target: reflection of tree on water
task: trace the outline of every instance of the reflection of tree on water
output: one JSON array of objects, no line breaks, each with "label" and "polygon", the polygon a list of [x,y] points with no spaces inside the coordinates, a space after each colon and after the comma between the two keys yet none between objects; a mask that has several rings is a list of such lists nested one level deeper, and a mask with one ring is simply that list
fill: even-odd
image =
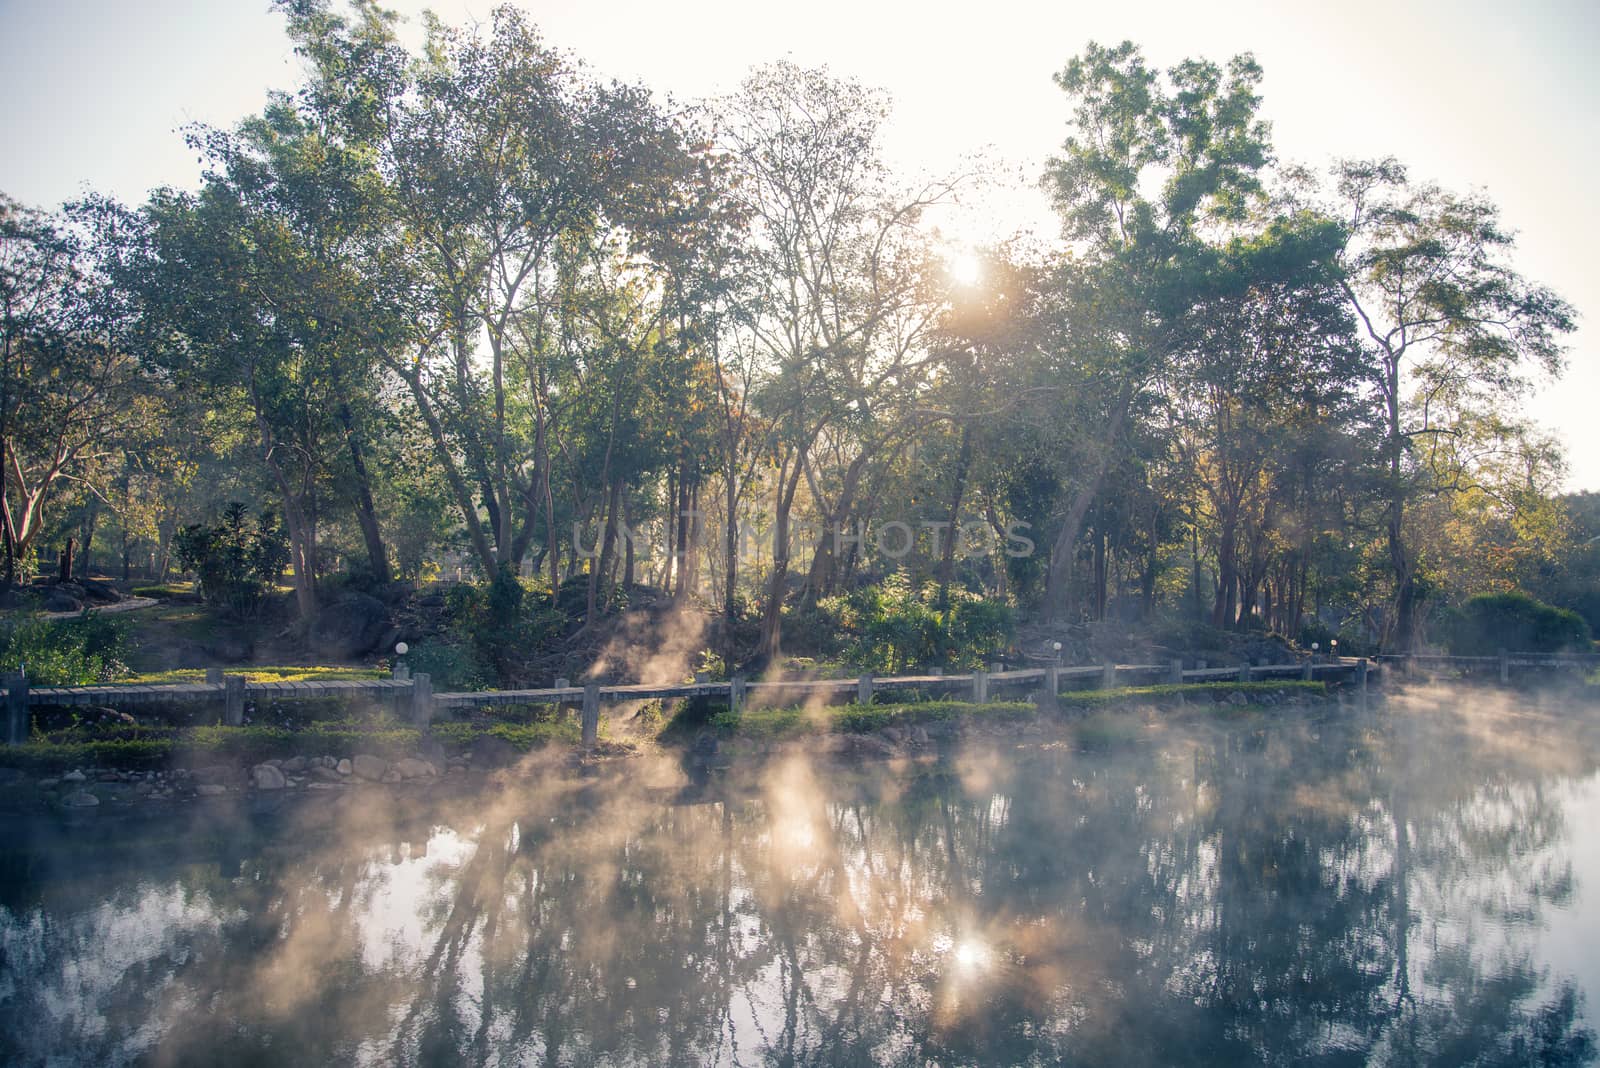
[{"label": "reflection of tree on water", "polygon": [[[233,879],[189,854],[164,870],[133,850],[85,880],[62,851],[0,881],[0,1020],[21,1064],[53,1050],[108,1064],[161,1043],[152,1063],[355,1060],[373,1063],[925,1063],[1282,1063],[1587,1063],[1595,1053],[1575,990],[1540,973],[1532,938],[1546,910],[1574,900],[1564,815],[1542,765],[1433,708],[1401,715],[1204,729],[1112,754],[972,751],[940,769],[829,778],[803,764],[778,765],[697,803],[676,804],[618,777],[583,789],[556,779],[416,812],[352,799],[264,831]],[[1598,746],[1585,728],[1553,721],[1554,743],[1583,757],[1562,773],[1592,775]],[[126,955],[115,976],[94,970],[97,951]]]}]

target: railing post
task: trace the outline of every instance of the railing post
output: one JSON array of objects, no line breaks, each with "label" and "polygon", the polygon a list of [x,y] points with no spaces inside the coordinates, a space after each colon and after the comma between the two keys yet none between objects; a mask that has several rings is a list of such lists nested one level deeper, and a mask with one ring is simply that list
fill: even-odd
[{"label": "railing post", "polygon": [[28,709],[29,684],[25,675],[18,673],[7,679],[7,723],[6,740],[8,745],[22,745],[28,740],[30,724]]},{"label": "railing post", "polygon": [[1303,662],[1301,670],[1301,679],[1304,681],[1311,681],[1313,678],[1313,665],[1309,659]]},{"label": "railing post", "polygon": [[1182,684],[1183,680],[1182,658],[1175,658],[1170,662],[1169,681],[1173,684]]},{"label": "railing post", "polygon": [[[557,698],[555,703],[556,707],[556,719],[563,722],[568,711],[568,707],[561,698]],[[557,677],[554,681],[554,688],[559,690],[568,688],[571,685],[569,679]]]},{"label": "railing post", "polygon": [[988,702],[988,688],[989,680],[988,673],[981,668],[973,672],[972,688],[973,702],[981,704]]},{"label": "railing post", "polygon": [[242,675],[225,675],[223,679],[224,691],[224,726],[242,726],[244,711],[246,678]]},{"label": "railing post", "polygon": [[598,681],[590,680],[585,683],[583,696],[581,730],[582,745],[587,748],[591,748],[597,743],[600,701],[600,687]]},{"label": "railing post", "polygon": [[742,674],[734,674],[730,681],[730,693],[729,704],[730,712],[736,715],[740,713],[745,702],[746,690],[746,677]]},{"label": "railing post", "polygon": [[1102,663],[1101,690],[1110,690],[1116,688],[1116,681],[1117,671],[1115,662],[1108,660]]},{"label": "railing post", "polygon": [[1499,649],[1499,669],[1500,681],[1503,683],[1509,683],[1510,679],[1510,659],[1507,650],[1503,649]]},{"label": "railing post", "polygon": [[868,673],[858,677],[856,703],[862,705],[872,704],[874,691],[874,682],[872,674]]},{"label": "railing post", "polygon": [[1052,699],[1058,696],[1060,691],[1060,664],[1051,664],[1046,669],[1046,689]]},{"label": "railing post", "polygon": [[1251,666],[1248,660],[1244,660],[1239,667],[1238,682],[1247,683],[1251,681]]},{"label": "railing post", "polygon": [[396,681],[408,681],[411,677],[411,672],[409,666],[402,662],[397,662],[393,665],[392,672],[392,679]]},{"label": "railing post", "polygon": [[428,730],[435,713],[434,697],[430,674],[418,671],[411,679],[412,684],[411,697],[413,725],[423,730]]},{"label": "railing post", "polygon": [[213,667],[205,669],[205,683],[208,685],[223,685],[223,672],[221,668]]},{"label": "railing post", "polygon": [[1356,670],[1358,692],[1363,696],[1366,694],[1368,683],[1368,662],[1364,655],[1358,662]]}]

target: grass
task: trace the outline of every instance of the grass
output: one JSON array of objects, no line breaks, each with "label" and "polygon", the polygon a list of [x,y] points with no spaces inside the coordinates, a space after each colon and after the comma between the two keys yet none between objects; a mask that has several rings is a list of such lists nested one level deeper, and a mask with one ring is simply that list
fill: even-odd
[{"label": "grass", "polygon": [[[724,710],[710,717],[710,725],[725,737],[772,740],[827,733],[869,733],[890,726],[905,726],[957,720],[997,722],[1012,722],[1040,716],[1040,708],[1029,702],[994,702],[982,704],[949,700],[861,705],[851,704],[808,709],[800,706],[752,709],[737,714]],[[1057,700],[1062,712],[1099,716],[1125,706],[1174,702],[1178,698],[1205,698],[1209,703],[1218,697],[1240,692],[1248,698],[1274,692],[1320,696],[1327,692],[1324,683],[1293,680],[1284,682],[1172,684],[1064,693]],[[1088,733],[1131,737],[1138,728],[1108,722],[1089,725]],[[1219,710],[1232,713],[1236,706],[1222,705]]]},{"label": "grass", "polygon": [[1033,717],[1038,711],[1034,705],[1024,702],[996,702],[981,705],[954,701],[929,701],[911,703],[827,706],[808,709],[798,706],[746,710],[742,713],[721,712],[711,718],[711,724],[720,734],[766,740],[832,732],[849,733],[868,733],[890,726],[906,726],[959,719],[982,718],[997,721],[1010,721]]},{"label": "grass", "polygon": [[[292,665],[262,666],[253,665],[243,668],[224,668],[228,674],[243,674],[249,682],[349,681],[380,679],[387,676],[380,669],[343,666]],[[167,684],[204,682],[206,672],[201,669],[178,669],[130,675],[119,679],[118,684]]]},{"label": "grass", "polygon": [[133,587],[131,591],[134,596],[151,598],[161,600],[177,596],[193,594],[195,591],[193,582],[175,581],[165,583],[137,586]]},{"label": "grass", "polygon": [[[174,765],[201,766],[222,762],[249,764],[279,757],[334,755],[343,757],[365,752],[393,759],[418,752],[423,738],[415,728],[387,726],[365,727],[353,723],[333,722],[297,729],[268,726],[122,727],[111,734],[96,736],[68,730],[0,751],[0,764],[43,772],[93,767],[146,770]],[[577,722],[471,724],[464,722],[437,723],[431,733],[447,753],[468,750],[480,736],[495,737],[521,752],[553,745],[575,744],[580,740]]]}]

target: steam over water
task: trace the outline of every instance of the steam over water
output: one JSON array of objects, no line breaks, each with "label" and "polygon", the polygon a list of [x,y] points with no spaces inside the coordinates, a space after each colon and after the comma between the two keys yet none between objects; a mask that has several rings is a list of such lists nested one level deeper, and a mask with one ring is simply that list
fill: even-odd
[{"label": "steam over water", "polygon": [[1600,710],[1424,690],[1367,713],[1332,710],[1166,729],[1103,753],[1037,740],[972,744],[941,762],[838,770],[786,757],[696,789],[669,763],[633,762],[582,780],[552,764],[458,795],[423,798],[373,789],[253,812],[198,804],[151,819],[100,812],[82,824],[10,817],[0,835],[0,1063],[13,1064],[1190,1064],[1579,1064],[1594,1060],[1600,969]]}]

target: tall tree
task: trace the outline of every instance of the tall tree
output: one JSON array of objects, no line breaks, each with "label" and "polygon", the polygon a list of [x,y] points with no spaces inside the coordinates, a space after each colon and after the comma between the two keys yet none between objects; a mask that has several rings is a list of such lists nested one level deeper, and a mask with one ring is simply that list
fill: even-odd
[{"label": "tall tree", "polygon": [[1413,184],[1398,161],[1344,161],[1335,169],[1337,211],[1349,234],[1340,258],[1345,273],[1344,290],[1374,356],[1385,431],[1384,460],[1389,480],[1385,532],[1394,593],[1385,631],[1393,648],[1408,649],[1417,632],[1419,591],[1416,559],[1406,537],[1407,504],[1428,489],[1428,469],[1413,460],[1418,442],[1448,431],[1438,420],[1448,411],[1447,398],[1474,394],[1513,397],[1524,388],[1530,365],[1554,374],[1561,368],[1562,336],[1574,329],[1574,310],[1551,290],[1525,280],[1508,261],[1514,237],[1502,226],[1496,206],[1481,195],[1458,196],[1431,184]]}]

